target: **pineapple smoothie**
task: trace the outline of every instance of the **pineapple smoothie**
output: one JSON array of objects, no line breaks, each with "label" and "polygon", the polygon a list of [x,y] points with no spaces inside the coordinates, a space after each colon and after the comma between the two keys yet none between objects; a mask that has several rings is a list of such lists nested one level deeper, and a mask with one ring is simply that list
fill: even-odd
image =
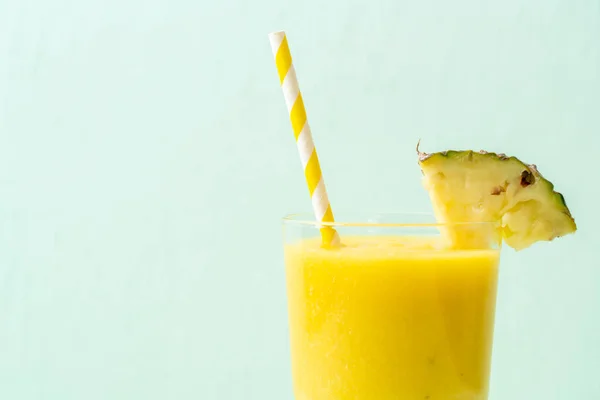
[{"label": "pineapple smoothie", "polygon": [[435,154],[418,153],[424,185],[430,196],[436,221],[434,225],[371,223],[370,219],[348,223],[336,222],[326,228],[339,234],[340,245],[332,245],[319,236],[318,223],[306,224],[287,219],[285,251],[293,383],[296,400],[486,400],[488,396],[500,246],[502,242],[517,250],[575,232],[576,226],[564,199],[534,166],[501,154],[467,151],[449,151]]},{"label": "pineapple smoothie", "polygon": [[344,237],[345,247],[338,250],[323,249],[319,240],[307,239],[285,246],[285,253],[294,389],[296,400],[346,400],[363,399],[384,400],[451,399],[478,400],[487,399],[490,366],[499,257],[499,249],[469,250],[442,250],[435,238],[388,237],[365,236],[361,237]]},{"label": "pineapple smoothie", "polygon": [[270,32],[269,39],[312,205],[314,219],[302,222],[292,217],[284,218],[285,256],[293,381],[296,400],[487,400],[488,392],[500,246],[502,242],[519,251],[541,241],[549,241],[575,232],[577,227],[563,197],[536,167],[500,153],[451,150],[428,154],[417,150],[418,161],[433,208],[436,224],[421,222],[406,224],[372,223],[373,217],[351,221],[334,217],[309,124],[285,32]]}]

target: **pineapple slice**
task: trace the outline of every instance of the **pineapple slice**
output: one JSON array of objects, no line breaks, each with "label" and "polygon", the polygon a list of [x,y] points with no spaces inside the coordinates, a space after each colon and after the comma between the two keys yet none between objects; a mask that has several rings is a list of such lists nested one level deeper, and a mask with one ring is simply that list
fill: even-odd
[{"label": "pineapple slice", "polygon": [[[465,151],[450,151],[428,154],[420,152],[417,146],[419,161],[424,177],[424,186],[428,190],[437,220],[445,223],[466,222],[500,222],[500,234],[507,244],[517,250],[526,248],[539,241],[547,241],[576,231],[576,225],[562,195],[554,191],[553,184],[544,178],[534,165],[527,165],[516,158],[496,153]],[[478,232],[466,226],[462,229],[457,226],[451,229],[450,238],[454,246],[462,247],[483,245],[476,240],[487,240]]]}]

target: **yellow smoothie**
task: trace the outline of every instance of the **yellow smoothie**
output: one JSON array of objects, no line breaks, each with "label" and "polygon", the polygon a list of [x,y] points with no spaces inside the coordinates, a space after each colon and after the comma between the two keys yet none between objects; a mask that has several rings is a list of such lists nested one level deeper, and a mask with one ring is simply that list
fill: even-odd
[{"label": "yellow smoothie", "polygon": [[499,258],[499,250],[445,250],[436,238],[382,236],[378,237],[343,237],[345,247],[335,250],[322,249],[320,239],[308,239],[286,245],[285,252],[294,390],[297,400],[487,400]]}]

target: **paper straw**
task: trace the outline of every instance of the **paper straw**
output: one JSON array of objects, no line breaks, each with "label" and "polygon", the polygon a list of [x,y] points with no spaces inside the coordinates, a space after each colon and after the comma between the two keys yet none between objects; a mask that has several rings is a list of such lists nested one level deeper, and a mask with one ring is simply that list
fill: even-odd
[{"label": "paper straw", "polygon": [[[285,32],[281,31],[269,34],[270,41],[285,101],[289,114],[301,161],[303,166],[315,217],[318,222],[334,223],[334,218],[322,174],[317,154],[308,122],[302,96],[300,91]],[[337,246],[340,242],[339,236],[336,230],[330,226],[321,226],[321,233],[324,246]]]}]

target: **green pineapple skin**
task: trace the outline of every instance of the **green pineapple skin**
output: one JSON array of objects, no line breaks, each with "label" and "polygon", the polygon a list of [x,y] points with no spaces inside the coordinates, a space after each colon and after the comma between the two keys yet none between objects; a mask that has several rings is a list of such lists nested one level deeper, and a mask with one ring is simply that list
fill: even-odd
[{"label": "green pineapple skin", "polygon": [[[462,168],[467,169],[479,165],[487,166],[496,165],[506,171],[507,177],[504,187],[498,186],[498,192],[505,194],[510,182],[513,186],[511,192],[526,199],[533,194],[536,199],[542,198],[542,207],[532,210],[537,212],[535,220],[547,223],[547,233],[539,234],[534,237],[529,237],[525,234],[518,235],[513,237],[513,233],[506,226],[504,237],[507,244],[515,249],[520,250],[525,248],[540,240],[545,240],[549,241],[562,236],[573,233],[577,230],[577,226],[562,194],[554,190],[554,186],[551,182],[544,178],[535,165],[528,165],[517,158],[491,152],[482,151],[476,152],[471,150],[463,151],[452,150],[429,154],[420,152],[417,147],[419,159],[419,164],[426,179],[432,179],[433,172],[450,168]],[[514,205],[514,216],[524,219],[527,215],[519,215],[519,205],[518,201]],[[510,222],[510,210],[506,210]],[[528,204],[521,204],[523,209]],[[519,182],[521,187],[517,186],[515,182]],[[490,191],[489,196],[495,196]],[[471,222],[469,221],[453,221],[457,222]],[[504,213],[499,217],[504,218]]]}]

